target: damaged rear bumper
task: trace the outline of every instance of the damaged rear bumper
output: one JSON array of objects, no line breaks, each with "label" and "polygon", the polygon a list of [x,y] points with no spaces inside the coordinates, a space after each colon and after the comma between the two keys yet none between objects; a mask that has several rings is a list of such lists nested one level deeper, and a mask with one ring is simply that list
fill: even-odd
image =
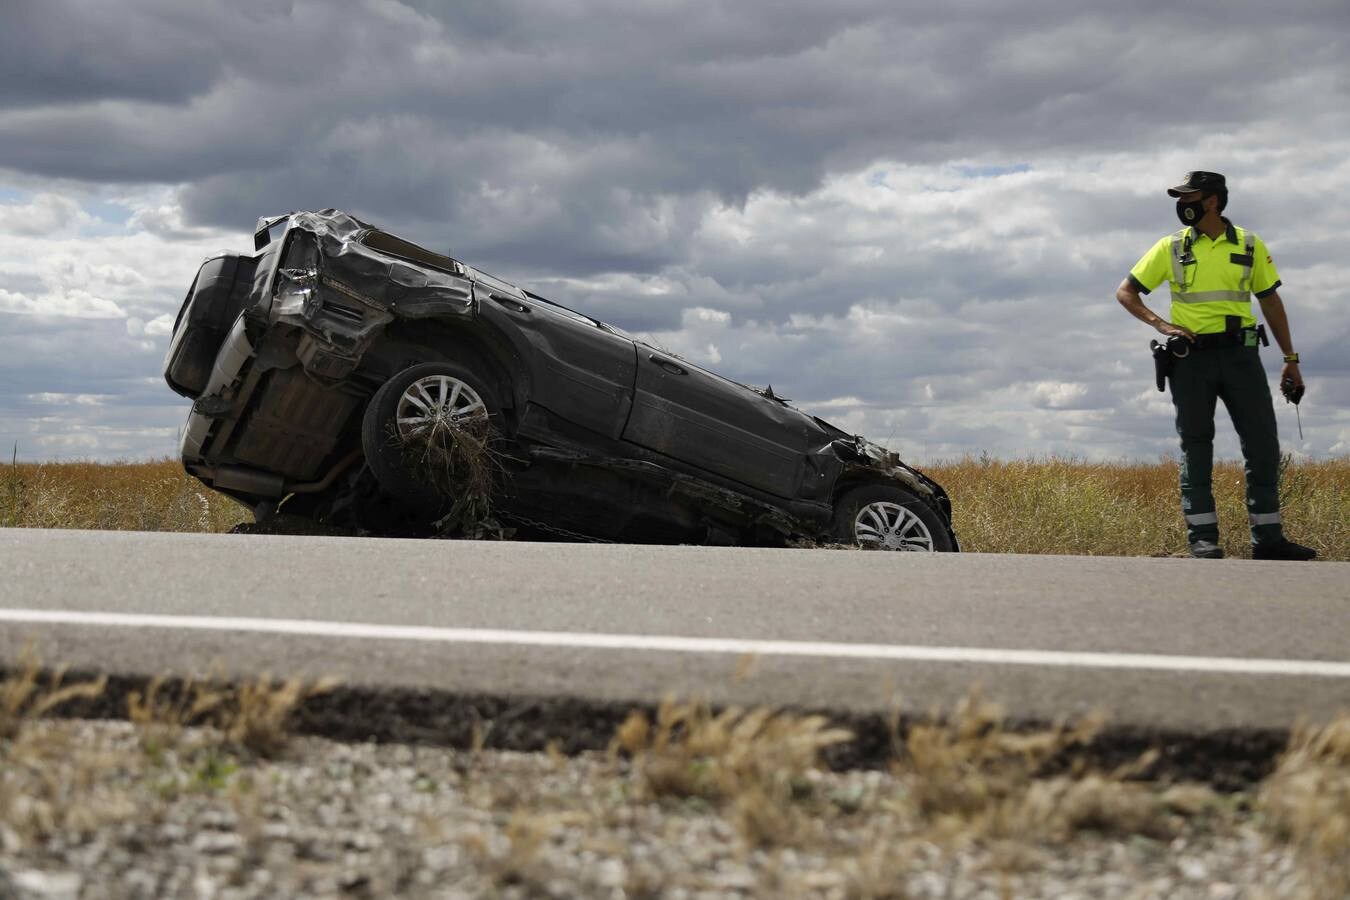
[{"label": "damaged rear bumper", "polygon": [[[211,349],[210,373],[194,396],[180,446],[184,466],[213,487],[240,497],[277,497],[322,481],[335,465],[335,444],[350,414],[359,408],[366,390],[349,379],[371,346],[394,320],[452,316],[473,317],[477,309],[471,272],[457,262],[430,253],[339,212],[330,210],[263,219],[255,239],[257,253],[242,258],[257,270],[243,309]],[[216,295],[191,292],[183,307],[219,301]]]}]

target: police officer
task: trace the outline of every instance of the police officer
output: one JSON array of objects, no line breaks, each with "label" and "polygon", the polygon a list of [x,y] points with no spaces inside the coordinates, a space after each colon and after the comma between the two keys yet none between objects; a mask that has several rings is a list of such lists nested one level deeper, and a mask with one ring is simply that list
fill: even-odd
[{"label": "police officer", "polygon": [[[1188,343],[1177,346],[1185,355],[1172,360],[1170,382],[1183,458],[1180,473],[1182,505],[1192,557],[1223,558],[1211,482],[1216,399],[1222,399],[1237,431],[1245,461],[1246,496],[1254,559],[1310,560],[1317,552],[1287,540],[1282,531],[1278,493],[1279,448],[1270,390],[1258,353],[1259,332],[1249,302],[1253,292],[1260,302],[1263,316],[1284,355],[1283,377],[1304,384],[1279,289],[1281,281],[1262,239],[1222,217],[1228,195],[1225,178],[1216,172],[1188,172],[1183,183],[1168,189],[1184,228],[1157,241],[1116,289],[1116,298],[1128,312],[1166,336],[1182,336]],[[1166,280],[1171,284],[1170,322],[1151,311],[1140,298]]]}]

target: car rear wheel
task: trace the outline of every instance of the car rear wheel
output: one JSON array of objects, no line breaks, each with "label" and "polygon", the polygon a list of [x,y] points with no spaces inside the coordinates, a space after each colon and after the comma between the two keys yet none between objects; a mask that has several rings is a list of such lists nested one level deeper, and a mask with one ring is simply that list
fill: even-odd
[{"label": "car rear wheel", "polygon": [[832,528],[833,538],[844,543],[856,544],[864,549],[918,552],[949,552],[953,550],[950,533],[939,513],[912,493],[895,485],[870,484],[853,488],[842,495],[836,505]]},{"label": "car rear wheel", "polygon": [[390,378],[372,397],[362,422],[362,443],[368,466],[382,488],[394,497],[418,509],[431,512],[448,504],[443,485],[413,459],[409,447],[430,438],[440,441],[453,440],[460,429],[476,429],[479,434],[488,435],[500,408],[485,380],[463,366],[440,362],[415,365]]}]

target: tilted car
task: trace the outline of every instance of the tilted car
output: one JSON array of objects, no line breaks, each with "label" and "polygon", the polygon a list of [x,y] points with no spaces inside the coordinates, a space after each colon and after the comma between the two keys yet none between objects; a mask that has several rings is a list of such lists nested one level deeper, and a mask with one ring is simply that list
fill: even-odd
[{"label": "tilted car", "polygon": [[185,469],[208,486],[247,505],[262,522],[282,511],[360,533],[415,535],[440,532],[458,499],[407,450],[420,435],[456,435],[475,423],[490,427],[493,467],[489,491],[492,515],[525,537],[778,546],[797,541],[841,542],[888,550],[958,550],[947,496],[941,487],[889,451],[789,406],[773,394],[724,379],[623,331],[332,209],[259,219],[253,253],[226,253],[204,261],[177,317],[164,368],[169,387],[192,400],[180,449]]}]

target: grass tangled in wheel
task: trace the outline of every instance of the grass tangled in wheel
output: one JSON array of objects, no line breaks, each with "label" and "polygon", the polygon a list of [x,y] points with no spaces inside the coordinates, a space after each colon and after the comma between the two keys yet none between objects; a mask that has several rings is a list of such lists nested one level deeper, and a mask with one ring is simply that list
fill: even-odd
[{"label": "grass tangled in wheel", "polygon": [[392,436],[401,449],[404,465],[427,485],[428,490],[442,501],[440,507],[444,512],[435,522],[440,534],[474,537],[500,535],[503,529],[494,517],[494,493],[504,473],[501,455],[495,448],[499,435],[486,414],[453,421],[440,419]]}]

